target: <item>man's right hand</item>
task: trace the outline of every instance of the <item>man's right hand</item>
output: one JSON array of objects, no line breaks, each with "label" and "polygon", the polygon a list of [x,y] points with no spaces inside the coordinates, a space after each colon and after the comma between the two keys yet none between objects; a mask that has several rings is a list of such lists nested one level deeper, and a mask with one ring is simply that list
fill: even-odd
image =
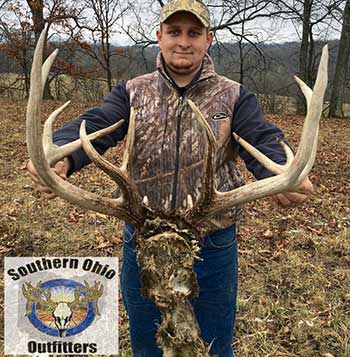
[{"label": "man's right hand", "polygon": [[[30,159],[27,164],[27,169],[29,173],[29,174],[36,185],[36,188],[45,195],[46,198],[51,199],[55,198],[57,195],[51,191],[50,190],[40,179]],[[70,167],[70,162],[68,158],[64,158],[63,160],[57,162],[52,169],[54,173],[55,173],[61,178],[65,180],[67,179],[67,173]]]}]

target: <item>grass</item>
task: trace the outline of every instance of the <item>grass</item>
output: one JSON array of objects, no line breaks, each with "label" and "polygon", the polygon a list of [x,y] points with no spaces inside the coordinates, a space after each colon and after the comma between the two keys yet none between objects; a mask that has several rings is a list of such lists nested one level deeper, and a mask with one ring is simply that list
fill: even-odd
[{"label": "grass", "polygon": [[[240,280],[234,348],[237,356],[294,356],[313,357],[350,356],[350,207],[349,203],[350,181],[350,150],[348,145],[350,136],[350,121],[323,118],[320,129],[319,152],[311,177],[318,193],[302,206],[289,209],[279,209],[268,198],[248,205],[245,217],[239,227],[239,269]],[[122,222],[114,218],[76,208],[60,199],[47,201],[34,189],[25,169],[27,158],[25,139],[25,101],[9,101],[1,100],[0,113],[2,128],[0,146],[1,173],[0,188],[0,252],[1,256],[120,256],[122,241]],[[91,166],[69,180],[86,189],[111,195],[114,189],[113,183],[101,172]],[[295,146],[299,140],[303,117],[294,117],[269,116],[271,120],[285,131],[290,143]],[[120,303],[120,347],[122,356],[131,356],[126,314]],[[63,115],[59,124],[76,116],[92,104],[73,103]],[[122,144],[106,154],[109,160],[118,162],[123,148]],[[44,102],[43,111],[45,116],[59,105],[54,102]],[[1,333],[0,351],[3,343],[3,333]],[[0,305],[3,310],[3,296]]]}]

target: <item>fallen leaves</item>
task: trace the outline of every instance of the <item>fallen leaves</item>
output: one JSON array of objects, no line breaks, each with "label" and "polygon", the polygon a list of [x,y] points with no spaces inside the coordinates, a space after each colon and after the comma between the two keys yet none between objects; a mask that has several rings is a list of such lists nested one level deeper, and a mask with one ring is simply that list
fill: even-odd
[{"label": "fallen leaves", "polygon": [[[267,198],[248,205],[244,223],[240,225],[238,235],[240,259],[239,267],[240,281],[235,343],[235,348],[237,356],[315,356],[332,357],[350,354],[348,344],[350,325],[350,278],[348,273],[350,266],[350,181],[349,148],[350,126],[349,121],[326,119],[321,124],[319,148],[315,165],[310,177],[317,191],[303,206],[286,209],[278,207]],[[2,132],[0,146],[0,191],[0,252],[1,256],[38,254],[49,255],[114,255],[121,256],[122,236],[122,223],[116,219],[77,208],[59,199],[48,202],[35,192],[26,172],[27,153],[25,143],[24,115],[26,102],[5,103],[0,100],[0,114],[2,122]],[[92,165],[68,180],[88,190],[111,196],[116,186]],[[300,117],[272,116],[273,121],[285,131],[288,141],[295,147],[299,140],[302,121]],[[120,343],[122,355],[131,355],[125,310],[120,311]],[[92,104],[74,103],[59,117],[58,126],[69,119],[77,116]],[[108,159],[118,163],[123,145],[107,153]],[[43,117],[57,107],[57,102],[44,101],[43,108]]]},{"label": "fallen leaves", "polygon": [[264,237],[269,239],[273,237],[273,232],[269,229],[267,230],[263,233],[263,235]]}]

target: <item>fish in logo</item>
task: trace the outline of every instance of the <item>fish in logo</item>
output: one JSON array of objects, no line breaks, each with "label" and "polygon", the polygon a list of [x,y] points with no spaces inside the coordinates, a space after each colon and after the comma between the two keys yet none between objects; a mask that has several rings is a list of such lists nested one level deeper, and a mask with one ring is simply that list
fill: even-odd
[{"label": "fish in logo", "polygon": [[81,332],[91,325],[95,317],[100,315],[98,300],[102,297],[104,289],[103,284],[95,281],[91,287],[87,281],[82,284],[73,280],[65,279],[54,279],[42,283],[40,280],[35,286],[31,282],[27,282],[22,285],[22,293],[26,300],[26,309],[25,314],[33,325],[40,331],[48,335],[62,338],[74,335]]}]

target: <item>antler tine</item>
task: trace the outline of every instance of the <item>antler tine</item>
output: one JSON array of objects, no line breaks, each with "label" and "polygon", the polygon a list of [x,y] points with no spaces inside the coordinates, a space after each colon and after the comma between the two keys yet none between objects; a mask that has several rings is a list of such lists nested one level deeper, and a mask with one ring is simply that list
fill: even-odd
[{"label": "antler tine", "polygon": [[[287,144],[281,140],[279,140],[280,145],[282,146],[285,152],[286,156],[286,164],[282,165],[278,164],[273,161],[235,133],[233,133],[235,140],[246,149],[248,153],[249,153],[271,172],[278,174],[284,171],[289,167],[290,163],[294,157],[293,152]],[[313,93],[310,87],[306,85],[303,81],[296,76],[294,76],[295,80],[299,85],[306,99],[308,109],[310,106],[311,98]]]},{"label": "antler tine", "polygon": [[294,157],[293,153],[289,146],[279,138],[276,138],[284,150],[286,155],[286,164],[282,165],[276,163],[269,158],[254,147],[242,138],[235,133],[232,134],[237,142],[238,143],[245,148],[247,152],[248,152],[264,166],[270,171],[276,174],[283,172],[285,168],[289,166],[291,162]]},{"label": "antler tine", "polygon": [[[40,119],[41,115],[42,89],[44,81],[42,77],[42,56],[44,43],[47,30],[43,30],[37,44],[34,54],[31,75],[31,85],[27,109],[27,142],[29,155],[41,181],[54,193],[68,201],[81,207],[109,215],[115,216],[134,224],[141,224],[145,218],[136,212],[130,212],[124,205],[123,200],[103,197],[83,190],[59,178],[51,169],[42,145],[42,133]],[[44,72],[48,73],[49,69],[46,65]]]},{"label": "antler tine", "polygon": [[121,190],[123,195],[122,197],[124,205],[131,212],[137,213],[142,216],[142,212],[146,212],[146,208],[142,201],[140,196],[138,193],[136,185],[127,172],[128,162],[128,158],[131,151],[130,142],[132,145],[133,139],[130,139],[133,135],[132,131],[134,127],[135,114],[132,108],[130,118],[130,125],[128,130],[128,134],[126,147],[127,154],[124,154],[123,164],[121,168],[116,167],[100,155],[98,153],[93,147],[86,134],[86,125],[84,120],[81,124],[80,131],[80,137],[84,150],[94,164],[105,172],[117,183]]},{"label": "antler tine", "polygon": [[[299,186],[310,171],[312,167],[316,157],[317,148],[318,134],[318,128],[312,144],[312,152],[308,164],[297,180],[295,184],[296,187]],[[307,105],[307,108],[310,108],[311,100],[313,92],[311,88],[297,76],[294,76],[294,78],[298,84],[305,97]]]},{"label": "antler tine", "polygon": [[[246,141],[235,133],[233,133],[235,140],[241,145],[256,159],[264,166],[270,171],[275,174],[279,174],[286,170],[289,166],[294,157],[293,153],[289,146],[284,142],[278,138],[276,138],[285,151],[286,157],[286,163],[283,165],[277,164]],[[313,149],[311,157],[309,161],[310,165],[307,165],[304,172],[301,174],[296,183],[296,187],[300,184],[307,175],[308,172],[310,171],[315,159],[317,147],[317,134],[313,143]],[[306,99],[308,108],[310,107],[311,99],[313,93],[310,87],[306,85],[303,81],[296,76],[294,76],[295,80],[299,85]]]},{"label": "antler tine", "polygon": [[210,205],[202,207],[203,211],[188,218],[195,220],[197,224],[206,217],[227,209],[233,206],[237,206],[261,198],[275,194],[291,190],[295,190],[299,184],[303,181],[311,169],[314,162],[317,145],[317,138],[320,118],[322,113],[323,100],[327,84],[327,75],[328,49],[326,45],[323,50],[316,81],[313,92],[302,81],[301,88],[306,98],[308,105],[308,109],[304,125],[300,144],[295,157],[291,160],[291,153],[287,150],[287,166],[280,172],[275,172],[282,168],[268,162],[262,154],[256,155],[256,150],[245,144],[249,149],[253,156],[267,164],[271,170],[277,174],[276,176],[254,182],[227,192],[219,192],[214,189]]},{"label": "antler tine", "polygon": [[[54,145],[52,136],[53,130],[53,125],[58,115],[70,104],[70,100],[63,105],[51,113],[44,125],[43,138],[44,151],[48,161],[51,166],[61,159],[70,155],[74,152],[82,147],[82,144],[80,138],[70,143],[60,146]],[[97,139],[111,133],[121,126],[124,122],[124,120],[121,120],[116,123],[108,127],[92,133],[87,136],[90,141]]]},{"label": "antler tine", "polygon": [[[55,60],[59,51],[57,50],[59,49],[55,49],[49,56],[45,61],[43,65],[42,66],[42,72],[41,70],[42,76],[42,89],[43,91],[51,68],[53,63]],[[45,36],[46,38],[46,33],[48,32],[45,32]]]},{"label": "antler tine", "polygon": [[204,155],[203,162],[203,173],[200,193],[199,197],[195,203],[192,208],[191,207],[185,215],[189,217],[193,215],[203,211],[203,208],[209,206],[215,190],[214,184],[215,182],[215,169],[214,158],[216,146],[216,140],[211,128],[196,105],[190,100],[188,100],[188,103],[194,113],[197,120],[204,131],[205,141],[206,142]]},{"label": "antler tine", "polygon": [[321,118],[323,107],[323,99],[327,87],[328,75],[328,46],[326,45],[323,50],[313,91],[304,84],[300,79],[298,82],[306,98],[307,104],[307,113],[304,124],[300,144],[295,157],[296,162],[302,161],[311,147],[311,152],[305,165],[304,168],[294,184],[294,189],[303,181],[310,171],[314,163],[316,155],[319,126],[319,119]]},{"label": "antler tine", "polygon": [[132,150],[134,145],[135,131],[135,112],[133,107],[131,107],[130,114],[130,118],[129,122],[128,133],[126,141],[126,143],[123,155],[123,159],[121,167],[121,171],[122,170],[126,172],[130,175],[131,174],[130,169],[130,158],[132,154]]},{"label": "antler tine", "polygon": [[[63,112],[67,108],[71,101],[67,101],[67,102],[51,113],[49,117],[44,124],[43,139],[44,151],[50,166],[54,164],[61,159],[70,155],[75,151],[81,148],[82,146],[80,139],[78,139],[68,144],[59,147],[53,144],[52,134],[53,132],[53,125],[57,118],[59,114]],[[58,49],[56,49],[46,60],[42,67],[42,91],[44,87],[51,67],[58,53]],[[95,132],[88,135],[89,140],[94,140],[110,133],[111,133],[121,126],[124,122],[124,120],[121,120],[109,127]]]}]

